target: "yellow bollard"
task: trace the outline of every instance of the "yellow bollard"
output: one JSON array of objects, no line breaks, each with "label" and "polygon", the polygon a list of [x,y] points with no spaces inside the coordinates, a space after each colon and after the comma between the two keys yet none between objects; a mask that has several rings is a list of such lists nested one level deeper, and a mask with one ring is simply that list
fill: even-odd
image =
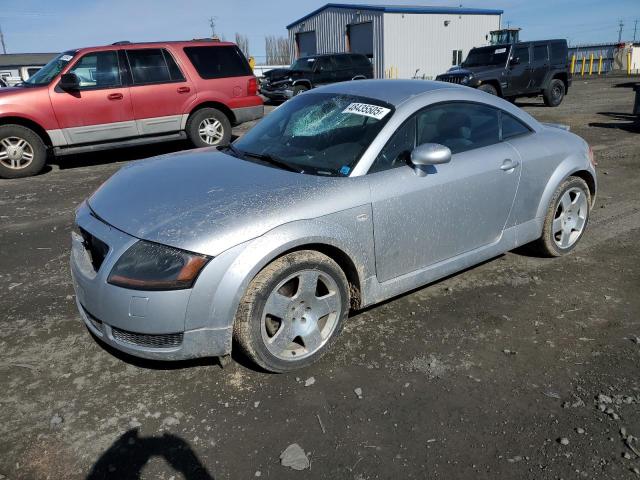
[{"label": "yellow bollard", "polygon": [[590,55],[589,72],[590,77],[592,75],[593,67],[594,54],[592,52]]},{"label": "yellow bollard", "polygon": [[574,53],[571,58],[571,65],[570,69],[572,76],[575,72],[576,55]]},{"label": "yellow bollard", "polygon": [[581,76],[584,76],[584,74],[586,63],[586,57],[582,57],[581,74]]},{"label": "yellow bollard", "polygon": [[601,54],[599,58],[598,69],[598,75],[600,75],[602,70],[602,56]]},{"label": "yellow bollard", "polygon": [[630,75],[631,73],[631,54],[630,50],[627,54],[627,75]]}]

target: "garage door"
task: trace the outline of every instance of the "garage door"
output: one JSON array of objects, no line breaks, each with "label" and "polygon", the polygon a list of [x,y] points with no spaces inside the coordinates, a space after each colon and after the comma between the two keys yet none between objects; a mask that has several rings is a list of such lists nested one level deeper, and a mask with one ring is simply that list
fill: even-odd
[{"label": "garage door", "polygon": [[317,53],[316,40],[316,35],[315,31],[306,32],[298,33],[297,36],[298,52],[300,57],[314,55]]},{"label": "garage door", "polygon": [[364,54],[371,58],[373,55],[373,24],[371,22],[349,25],[348,29],[350,49],[351,52]]}]

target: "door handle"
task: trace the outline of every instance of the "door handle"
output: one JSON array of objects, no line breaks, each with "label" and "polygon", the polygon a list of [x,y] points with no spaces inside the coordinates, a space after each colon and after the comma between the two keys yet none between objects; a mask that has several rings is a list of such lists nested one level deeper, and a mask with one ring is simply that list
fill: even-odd
[{"label": "door handle", "polygon": [[123,99],[123,94],[121,93],[112,93],[107,96],[107,98],[110,100],[119,100]]},{"label": "door handle", "polygon": [[187,86],[177,87],[177,93],[186,93],[190,92],[190,87]]},{"label": "door handle", "polygon": [[518,161],[514,161],[510,159],[505,159],[500,167],[501,170],[506,171],[511,171],[515,169],[519,164],[519,162]]}]

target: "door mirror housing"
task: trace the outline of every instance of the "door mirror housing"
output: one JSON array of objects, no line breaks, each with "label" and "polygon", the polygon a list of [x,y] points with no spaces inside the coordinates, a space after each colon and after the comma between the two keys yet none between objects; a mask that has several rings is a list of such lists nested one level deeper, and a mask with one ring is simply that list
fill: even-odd
[{"label": "door mirror housing", "polygon": [[411,161],[413,165],[420,166],[436,165],[450,162],[452,153],[450,149],[443,145],[435,143],[426,143],[416,147],[411,153]]},{"label": "door mirror housing", "polygon": [[61,89],[68,91],[72,91],[79,90],[80,86],[80,81],[76,74],[72,73],[66,73],[61,76],[61,79],[59,84]]},{"label": "door mirror housing", "polygon": [[515,66],[520,64],[520,60],[519,57],[514,57],[509,61],[509,65],[511,66]]}]

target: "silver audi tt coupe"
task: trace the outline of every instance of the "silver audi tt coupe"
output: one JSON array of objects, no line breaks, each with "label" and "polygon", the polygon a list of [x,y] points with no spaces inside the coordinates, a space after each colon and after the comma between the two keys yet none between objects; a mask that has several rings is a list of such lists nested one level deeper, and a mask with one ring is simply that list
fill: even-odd
[{"label": "silver audi tt coupe", "polygon": [[171,360],[230,354],[233,344],[263,369],[281,373],[309,365],[323,355],[337,339],[349,312],[388,299],[533,241],[541,253],[555,257],[572,251],[583,234],[597,189],[592,151],[585,141],[558,125],[544,125],[507,101],[474,89],[445,83],[411,80],[363,80],[318,88],[287,101],[230,147],[171,154],[130,164],[119,171],[78,208],[73,235],[71,265],[79,311],[88,329],[102,341],[129,354],[154,359]]}]

